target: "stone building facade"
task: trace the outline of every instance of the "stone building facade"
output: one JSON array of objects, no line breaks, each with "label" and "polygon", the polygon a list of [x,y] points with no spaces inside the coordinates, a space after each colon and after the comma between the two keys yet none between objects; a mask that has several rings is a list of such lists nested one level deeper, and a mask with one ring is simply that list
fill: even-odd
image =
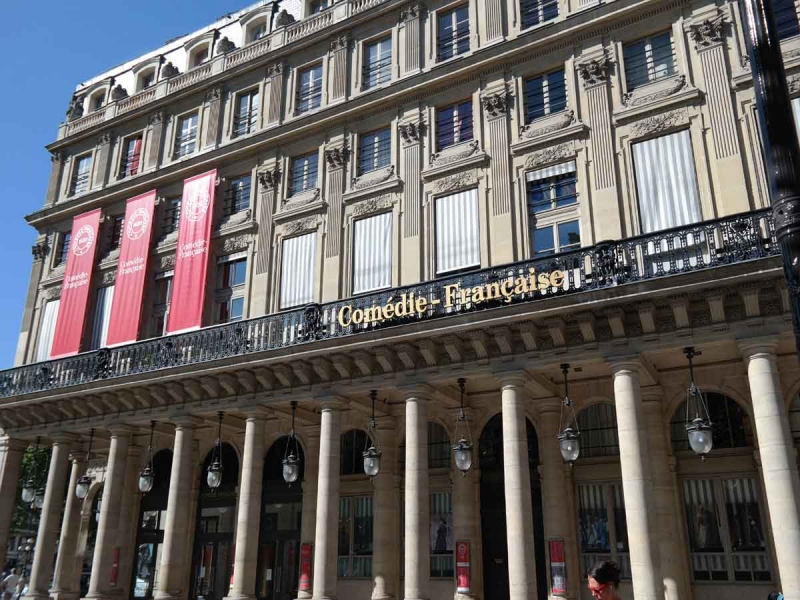
[{"label": "stone building facade", "polygon": [[[754,599],[780,587],[788,600],[800,600],[800,506],[796,448],[800,441],[800,376],[771,216],[740,10],[735,1],[431,0],[424,4],[395,0],[315,0],[306,3],[260,2],[77,87],[55,143],[45,205],[27,219],[39,232],[14,368],[0,373],[0,549],[6,548],[23,450],[37,440],[53,446],[27,595],[39,598],[294,599],[589,598],[582,575],[596,559],[611,558],[623,567],[622,595],[639,600]],[[202,328],[167,336],[185,179],[217,170]],[[158,197],[141,311],[137,341],[106,347],[127,200],[154,189]],[[79,354],[50,359],[70,250],[73,218],[99,208],[102,214]],[[702,461],[690,450],[686,436],[689,345],[703,353],[694,359],[694,381],[704,393],[713,425],[714,450]],[[800,28],[794,3],[776,2],[789,88],[800,108]],[[574,407],[581,434],[579,460],[565,464],[557,438]],[[462,436],[473,443],[473,467],[463,474],[454,465],[452,447]],[[283,479],[283,461],[291,449],[300,454],[301,476],[289,486]],[[382,451],[378,475],[364,475],[362,452],[371,444]],[[137,478],[147,465],[155,475],[152,490],[140,494]],[[219,487],[208,487],[208,469],[217,461],[223,466]],[[74,493],[83,476],[92,482],[84,499]]]}]

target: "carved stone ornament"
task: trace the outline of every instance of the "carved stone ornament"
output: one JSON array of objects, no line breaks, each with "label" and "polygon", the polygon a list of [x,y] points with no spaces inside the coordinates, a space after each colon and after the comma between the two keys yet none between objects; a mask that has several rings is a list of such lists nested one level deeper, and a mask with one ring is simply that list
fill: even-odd
[{"label": "carved stone ornament", "polygon": [[111,285],[115,283],[116,277],[116,269],[109,269],[101,272],[100,279],[100,285],[102,286]]},{"label": "carved stone ornament", "polygon": [[347,50],[352,45],[353,37],[349,31],[334,38],[330,42],[330,48],[331,52],[335,52],[341,50]]},{"label": "carved stone ornament", "polygon": [[530,139],[542,136],[565,128],[575,122],[575,118],[574,111],[570,109],[561,113],[553,122],[549,118],[547,124],[542,124],[538,126],[536,122],[525,124],[520,129],[520,137],[524,139]]},{"label": "carved stone ornament", "polygon": [[56,286],[51,286],[41,289],[40,293],[45,299],[49,301],[54,300],[60,298],[61,294],[61,286],[55,285]]},{"label": "carved stone ornament", "polygon": [[405,145],[409,145],[420,142],[424,134],[425,123],[421,122],[418,123],[413,122],[401,124],[398,127],[401,138]]},{"label": "carved stone ornament", "polygon": [[457,173],[438,179],[434,182],[434,192],[439,193],[452,191],[476,185],[479,180],[478,170],[473,169]]},{"label": "carved stone ornament", "polygon": [[108,132],[105,132],[99,137],[98,142],[99,145],[110,144],[112,140],[112,133],[107,131]]},{"label": "carved stone ornament", "polygon": [[127,91],[121,84],[117,84],[111,91],[111,97],[112,101],[119,101],[124,99],[128,97],[129,95]]},{"label": "carved stone ornament", "polygon": [[800,91],[800,74],[794,74],[794,75],[787,77],[787,85],[790,96],[796,94]]},{"label": "carved stone ornament", "polygon": [[176,259],[175,254],[167,254],[159,257],[157,265],[157,271],[165,271],[169,270],[174,269]]},{"label": "carved stone ornament", "polygon": [[584,87],[590,87],[596,85],[602,84],[608,81],[609,75],[613,62],[609,56],[605,54],[599,58],[590,60],[586,62],[577,64],[578,73],[583,82]]},{"label": "carved stone ornament", "polygon": [[624,106],[631,107],[639,106],[651,102],[668,97],[675,94],[686,86],[686,75],[681,75],[670,82],[668,86],[648,94],[637,96],[638,89],[632,92],[628,92],[623,95],[622,102]]},{"label": "carved stone ornament", "polygon": [[666,112],[649,117],[635,123],[632,128],[632,133],[634,137],[639,137],[659,133],[677,126],[688,122],[688,113],[685,108]]},{"label": "carved stone ornament", "polygon": [[258,171],[257,175],[261,188],[262,192],[272,191],[276,189],[280,182],[280,171],[277,166],[272,169],[267,169]]},{"label": "carved stone ornament", "polygon": [[32,255],[34,260],[40,260],[44,259],[48,251],[48,247],[45,241],[40,241],[32,246]]},{"label": "carved stone ornament", "polygon": [[395,203],[391,195],[384,195],[365,200],[353,206],[352,216],[361,216],[381,211],[393,207]]},{"label": "carved stone ornament", "polygon": [[284,69],[284,65],[281,61],[276,63],[270,64],[267,68],[267,73],[268,77],[278,77],[283,75]]},{"label": "carved stone ornament", "polygon": [[320,223],[320,216],[315,215],[295,220],[280,226],[279,231],[283,236],[287,236],[302,232],[310,231],[318,227]]},{"label": "carved stone ornament", "polygon": [[65,158],[66,157],[64,152],[62,151],[55,151],[51,153],[51,163],[60,163],[64,162]]},{"label": "carved stone ornament", "polygon": [[221,252],[224,254],[229,254],[241,251],[246,250],[251,240],[251,236],[247,234],[243,234],[225,238],[221,246]]},{"label": "carved stone ornament", "polygon": [[712,19],[706,19],[699,23],[690,25],[690,37],[695,42],[695,46],[698,50],[715,45],[724,41],[724,15],[721,14]]},{"label": "carved stone ornament", "polygon": [[66,114],[68,120],[71,121],[81,118],[83,115],[83,98],[78,96],[73,96],[69,104]]},{"label": "carved stone ornament", "polygon": [[481,103],[488,118],[495,118],[507,115],[510,109],[512,96],[511,90],[502,90],[497,92],[487,94],[481,97]]},{"label": "carved stone ornament", "polygon": [[227,37],[222,37],[217,44],[217,54],[225,54],[230,52],[236,49],[236,45]]},{"label": "carved stone ornament", "polygon": [[313,188],[304,190],[293,195],[285,200],[283,206],[284,210],[290,210],[316,202],[320,199],[321,192],[319,188]]},{"label": "carved stone ornament", "polygon": [[406,22],[420,17],[423,13],[425,9],[425,5],[422,3],[412,3],[406,7],[401,11],[400,18],[400,22]]},{"label": "carved stone ornament", "polygon": [[165,114],[164,111],[159,111],[149,116],[149,122],[151,125],[155,125],[164,121]]},{"label": "carved stone ornament", "polygon": [[234,213],[223,218],[220,223],[220,229],[228,229],[249,221],[252,217],[252,211],[249,207],[248,209]]},{"label": "carved stone ornament", "polygon": [[467,143],[455,145],[436,153],[432,154],[431,159],[431,166],[442,166],[465,159],[477,153],[480,149],[480,144],[479,140],[472,140]]},{"label": "carved stone ornament", "polygon": [[529,169],[539,167],[573,157],[575,153],[573,144],[569,143],[566,143],[546,148],[528,155],[525,161],[525,167]]},{"label": "carved stone ornament", "polygon": [[173,77],[181,73],[178,68],[174,66],[171,62],[167,62],[165,66],[161,69],[161,74],[164,79]]},{"label": "carved stone ornament", "polygon": [[346,143],[342,145],[325,149],[325,156],[326,162],[331,169],[340,168],[344,167],[349,159],[349,149]]},{"label": "carved stone ornament", "polygon": [[207,102],[210,102],[221,99],[223,92],[222,86],[217,86],[207,90],[205,97]]},{"label": "carved stone ornament", "polygon": [[274,22],[274,26],[277,28],[285,27],[295,22],[294,16],[288,13],[286,9],[282,9],[279,13],[275,18]]},{"label": "carved stone ornament", "polygon": [[359,190],[371,187],[387,181],[393,177],[395,173],[395,165],[390,165],[373,171],[352,179],[352,190]]}]

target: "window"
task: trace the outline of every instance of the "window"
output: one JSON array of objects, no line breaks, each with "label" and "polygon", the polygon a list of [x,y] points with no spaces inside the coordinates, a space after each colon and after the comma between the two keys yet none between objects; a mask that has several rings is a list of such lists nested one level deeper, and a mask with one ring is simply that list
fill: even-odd
[{"label": "window", "polygon": [[388,128],[374,132],[360,135],[358,171],[361,175],[378,169],[391,164],[391,132]]},{"label": "window", "polygon": [[266,36],[268,32],[268,28],[266,20],[264,20],[252,26],[250,32],[249,40],[252,42],[258,41]]},{"label": "window", "polygon": [[589,406],[577,414],[577,421],[580,432],[580,449],[582,457],[619,456],[619,447],[617,423],[615,408],[612,404],[599,403]]},{"label": "window", "polygon": [[224,323],[242,320],[244,314],[244,288],[246,280],[247,266],[247,258],[238,258],[232,260],[230,256],[224,256],[219,258],[216,295],[217,301],[217,308],[216,323]]},{"label": "window", "polygon": [[566,82],[564,69],[560,70],[528,79],[524,82],[525,104],[525,117],[527,123],[544,116],[566,110]]},{"label": "window", "polygon": [[322,65],[317,65],[300,71],[298,78],[297,111],[298,114],[304,113],[319,107],[321,103],[322,91]]},{"label": "window", "polygon": [[533,220],[536,213],[577,204],[576,173],[576,165],[574,160],[569,162],[526,173],[527,189],[527,201],[529,214]]},{"label": "window", "polygon": [[684,504],[690,545],[692,574],[695,581],[771,581],[771,574],[765,544],[765,538],[762,526],[758,483],[755,478],[744,477],[732,479],[700,479],[683,481]]},{"label": "window", "polygon": [[66,262],[68,255],[70,245],[71,241],[71,232],[66,232],[61,235],[61,242],[57,249],[54,263],[54,267],[58,266]]},{"label": "window", "polygon": [[447,196],[435,198],[436,275],[438,275],[480,266],[480,236],[478,194],[477,188]]},{"label": "window", "polygon": [[387,38],[365,45],[364,50],[363,81],[363,88],[368,89],[382,84],[391,80],[392,60],[392,45],[391,36]]},{"label": "window", "polygon": [[99,92],[91,97],[90,106],[90,112],[95,112],[99,110],[103,107],[105,100],[105,92]]},{"label": "window", "polygon": [[354,221],[353,238],[353,293],[356,294],[385,288],[391,286],[392,256],[392,212],[382,214]]},{"label": "window", "polygon": [[162,238],[178,230],[179,223],[180,219],[181,205],[182,198],[179,196],[177,197],[167,199],[165,203],[164,213],[164,217],[162,225]]},{"label": "window", "polygon": [[453,528],[452,495],[450,491],[430,493],[430,578],[454,578],[454,549]]},{"label": "window", "polygon": [[140,135],[125,140],[122,153],[119,174],[120,178],[123,178],[135,175],[139,172],[142,142],[142,136]]},{"label": "window", "polygon": [[566,251],[580,247],[580,226],[577,220],[569,221],[541,227],[533,229],[533,255],[538,256],[547,255]]},{"label": "window", "polygon": [[95,308],[91,331],[90,344],[89,350],[95,350],[104,347],[106,343],[114,292],[114,285],[110,286],[97,288]]},{"label": "window", "polygon": [[672,37],[670,31],[647,38],[623,46],[623,56],[625,64],[625,74],[628,92],[640,86],[675,73],[675,60]]},{"label": "window", "polygon": [[310,7],[310,14],[316,14],[328,8],[329,4],[328,0],[312,0]]},{"label": "window", "polygon": [[521,16],[523,29],[541,24],[554,19],[558,17],[558,0],[522,0],[521,5]]},{"label": "window", "polygon": [[36,355],[35,359],[37,362],[48,360],[50,356],[53,340],[60,302],[60,300],[56,299],[45,303],[38,337]]},{"label": "window", "polygon": [[368,446],[368,435],[365,431],[358,429],[352,429],[342,434],[340,438],[340,476],[355,475],[364,475],[363,464],[363,453]]},{"label": "window", "polygon": [[191,67],[196,67],[206,62],[209,58],[209,50],[207,45],[201,49],[198,50],[193,53],[191,63]]},{"label": "window", "polygon": [[237,98],[236,112],[234,119],[234,135],[238,137],[252,132],[256,129],[258,120],[259,98],[259,93],[257,89],[241,94]]},{"label": "window", "polygon": [[156,337],[160,337],[166,333],[166,327],[170,304],[173,274],[173,270],[156,274],[150,332],[151,336]]},{"label": "window", "polygon": [[778,38],[782,40],[800,34],[800,24],[798,21],[797,9],[794,0],[773,0],[772,4],[777,28]]},{"label": "window", "polygon": [[631,579],[631,571],[623,493],[621,482],[599,484],[577,484],[578,508],[578,522],[581,550],[582,570],[587,571],[599,560],[614,560],[620,567],[623,579]]},{"label": "window", "polygon": [[224,215],[229,216],[247,210],[250,206],[251,180],[251,176],[247,175],[231,179],[225,194],[224,205]]},{"label": "window", "polygon": [[88,191],[90,182],[90,177],[92,162],[92,154],[87,154],[77,159],[74,169],[71,185],[71,195],[76,195]]},{"label": "window", "polygon": [[175,144],[175,157],[178,158],[192,154],[195,150],[196,146],[196,142],[198,121],[198,116],[196,113],[191,115],[183,117],[179,119]]},{"label": "window", "polygon": [[307,304],[314,301],[314,288],[316,249],[316,232],[283,240],[282,247],[281,282],[280,308],[284,309]]},{"label": "window", "polygon": [[111,228],[109,233],[108,250],[112,251],[120,247],[124,222],[124,215],[112,216]]},{"label": "window", "polygon": [[436,135],[436,143],[437,151],[464,142],[472,140],[473,136],[472,102],[469,100],[437,110]]},{"label": "window", "polygon": [[[733,400],[722,394],[711,392],[704,395],[712,424],[712,437],[714,449],[727,448],[745,448],[753,446],[753,437],[751,425],[746,411]],[[686,423],[686,404],[682,403],[676,410],[671,421],[671,428],[672,446],[674,451],[686,451],[690,449],[685,427]]]},{"label": "window", "polygon": [[317,185],[318,161],[318,152],[314,152],[309,154],[292,159],[291,164],[290,185],[289,194],[294,195],[306,190],[315,188]]},{"label": "window", "polygon": [[155,69],[148,71],[141,76],[140,85],[140,90],[144,90],[152,87],[155,82]]},{"label": "window", "polygon": [[437,35],[438,59],[445,60],[468,52],[470,48],[469,10],[467,4],[442,13],[438,16],[437,23],[438,30]]},{"label": "window", "polygon": [[338,561],[337,572],[339,577],[346,578],[370,578],[372,574],[373,530],[373,498],[370,496],[342,497],[339,504],[338,549]]}]

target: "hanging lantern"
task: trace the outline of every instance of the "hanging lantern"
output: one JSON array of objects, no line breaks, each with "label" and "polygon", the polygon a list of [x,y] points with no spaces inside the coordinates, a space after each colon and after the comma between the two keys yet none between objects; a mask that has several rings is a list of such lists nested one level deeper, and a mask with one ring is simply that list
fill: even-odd
[{"label": "hanging lantern", "polygon": [[[85,472],[79,479],[76,485],[75,492],[77,497],[82,500],[86,498],[92,483],[92,479],[89,477],[87,472]],[[87,470],[91,454],[92,442],[93,444],[94,427],[90,431],[90,437],[89,444],[87,449],[86,458]]]},{"label": "hanging lantern", "polygon": [[[557,437],[559,442],[559,447],[564,461],[568,463],[573,463],[578,459],[580,452],[580,445],[579,440],[580,432],[575,413],[573,404],[569,396],[568,379],[568,373],[571,365],[565,363],[560,365],[564,378],[565,396],[561,407],[560,424],[564,424]],[[565,424],[565,408],[568,412]]]},{"label": "hanging lantern", "polygon": [[24,503],[29,504],[34,500],[34,496],[36,491],[36,487],[35,482],[32,477],[25,482],[23,486],[21,494],[21,498]]},{"label": "hanging lantern", "polygon": [[685,427],[689,444],[693,451],[704,460],[706,455],[713,449],[713,436],[712,425],[705,397],[695,384],[693,369],[693,357],[703,354],[692,347],[687,347],[683,349],[689,363],[690,383],[687,389]]},{"label": "hanging lantern", "polygon": [[221,462],[221,429],[224,412],[220,411],[218,414],[218,433],[215,445],[213,459],[211,464],[208,468],[206,478],[207,484],[210,489],[215,490],[222,484],[222,472],[223,470]]},{"label": "hanging lantern", "polygon": [[290,405],[292,410],[291,430],[287,441],[284,458],[282,462],[283,466],[283,477],[286,483],[290,485],[298,480],[300,469],[300,465],[298,444],[295,429],[295,421],[297,401],[291,401]]},{"label": "hanging lantern", "polygon": [[368,446],[363,453],[364,465],[364,471],[370,478],[374,477],[379,473],[381,452],[380,445],[378,440],[377,423],[375,416],[375,402],[377,394],[377,390],[371,390],[370,396],[372,407],[372,414],[369,425],[370,433],[367,437],[366,444]]},{"label": "hanging lantern", "polygon": [[150,433],[148,449],[148,464],[139,472],[138,486],[140,493],[147,493],[152,490],[154,483],[153,455],[152,450],[153,436],[155,424],[155,421],[151,421]]},{"label": "hanging lantern", "polygon": [[95,521],[99,523],[100,522],[100,518],[102,506],[103,498],[101,493],[98,497],[96,504],[96,507],[94,513]]},{"label": "hanging lantern", "polygon": [[465,378],[459,378],[457,381],[460,391],[460,406],[457,418],[455,431],[458,442],[453,446],[455,465],[461,471],[463,476],[466,476],[467,471],[471,468],[473,457],[472,451],[473,447],[469,425],[466,413],[464,408]]},{"label": "hanging lantern", "polygon": [[40,510],[43,508],[44,502],[45,492],[44,488],[41,487],[36,490],[32,504],[33,508]]}]

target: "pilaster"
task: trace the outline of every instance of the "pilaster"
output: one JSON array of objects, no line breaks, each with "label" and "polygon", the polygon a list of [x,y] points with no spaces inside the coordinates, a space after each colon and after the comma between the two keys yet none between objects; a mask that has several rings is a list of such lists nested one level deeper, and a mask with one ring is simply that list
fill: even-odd
[{"label": "pilaster", "polygon": [[201,147],[204,149],[214,148],[219,144],[222,121],[222,113],[221,109],[223,90],[223,86],[217,86],[206,91],[205,104],[204,134]]},{"label": "pilaster", "polygon": [[265,127],[276,126],[282,122],[282,115],[284,88],[284,72],[288,68],[281,62],[277,62],[267,67],[267,76],[265,88],[265,102],[266,112]]},{"label": "pilaster", "polygon": [[59,191],[61,187],[61,183],[65,170],[64,168],[66,159],[65,153],[62,151],[51,152],[51,170],[45,198],[45,206],[53,206],[58,200]]},{"label": "pilaster", "polygon": [[21,469],[22,459],[27,443],[21,440],[12,439],[4,436],[0,441],[0,564],[5,565],[7,546],[17,495],[17,489],[21,476]]},{"label": "pilaster", "polygon": [[421,71],[423,54],[422,15],[425,10],[425,5],[421,2],[412,2],[401,11],[399,22],[400,44],[400,76],[412,75]]},{"label": "pilaster", "polygon": [[40,236],[32,247],[33,262],[31,268],[28,286],[14,361],[15,367],[33,361],[37,341],[34,335],[36,331],[35,322],[35,315],[40,314],[37,310],[39,291],[39,283],[41,279],[44,267],[44,263],[49,253],[50,249],[47,243],[48,236]]},{"label": "pilaster", "polygon": [[348,100],[349,78],[348,66],[351,46],[353,38],[351,32],[346,32],[332,39],[330,43],[329,63],[330,65],[328,87],[330,91],[328,97],[328,104],[332,104]]},{"label": "pilaster", "polygon": [[271,162],[257,171],[258,191],[257,220],[258,226],[255,250],[255,265],[253,281],[251,290],[251,317],[262,315],[269,313],[270,283],[270,268],[273,262],[273,255],[272,241],[274,228],[273,215],[280,178],[280,173],[276,164]]},{"label": "pilaster", "polygon": [[423,188],[421,175],[424,132],[425,127],[421,111],[415,110],[405,116],[398,126],[402,149],[401,168],[402,177],[405,183],[402,198],[402,229],[400,261],[401,285],[407,285],[417,283],[423,280],[423,238],[421,229]]},{"label": "pilaster", "polygon": [[144,169],[148,170],[156,168],[160,163],[162,156],[162,151],[164,144],[164,127],[165,115],[164,111],[158,111],[149,117],[148,131]]},{"label": "pilaster", "polygon": [[334,300],[341,297],[341,249],[343,238],[343,215],[344,211],[343,196],[345,186],[346,168],[350,153],[346,140],[342,138],[338,138],[326,144],[324,152],[325,156],[327,177],[326,190],[326,199],[328,204],[327,232],[325,237],[322,297],[323,302]]},{"label": "pilaster", "polygon": [[111,151],[111,144],[113,140],[113,136],[111,132],[106,132],[99,138],[97,148],[95,152],[93,175],[93,179],[91,189],[95,189],[102,188],[106,183],[108,175],[109,163]]}]

